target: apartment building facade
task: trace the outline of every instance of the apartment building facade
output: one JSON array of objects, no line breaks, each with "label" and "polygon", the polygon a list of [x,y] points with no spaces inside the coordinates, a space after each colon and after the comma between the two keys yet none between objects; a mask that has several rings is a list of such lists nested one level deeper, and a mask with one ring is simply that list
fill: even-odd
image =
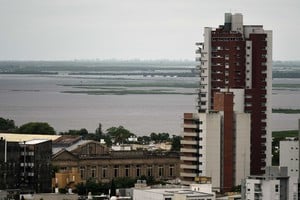
[{"label": "apartment building facade", "polygon": [[[190,149],[188,150],[182,150],[183,155],[182,180],[192,181],[192,177],[187,177],[184,171],[189,171],[194,173],[198,176],[216,176],[216,173],[203,173],[200,166],[205,162],[207,166],[218,166],[220,169],[220,184],[216,184],[213,177],[213,185],[224,189],[240,183],[236,179],[236,170],[240,171],[244,170],[247,176],[246,161],[243,161],[244,165],[238,167],[233,165],[239,162],[235,153],[239,152],[235,145],[243,145],[242,141],[249,139],[250,143],[250,174],[263,174],[266,164],[271,165],[271,136],[270,125],[271,103],[272,81],[272,32],[264,30],[262,25],[243,25],[243,16],[240,14],[225,13],[225,23],[217,28],[204,27],[204,42],[196,43],[198,47],[196,51],[200,78],[198,93],[198,111],[191,120],[196,127],[192,130],[187,127],[189,125],[184,125],[184,129],[183,149]],[[204,146],[213,146],[216,151],[213,158],[211,154],[203,158]],[[247,134],[240,133],[245,131],[242,127],[249,127],[250,135],[250,140]],[[186,147],[187,140],[193,140],[193,146]],[[190,165],[186,166],[187,157],[194,160],[190,160]],[[205,141],[203,137],[212,138]],[[196,154],[188,151],[196,150]],[[184,124],[188,121],[185,116]],[[223,176],[229,173],[228,178]],[[240,114],[244,115],[244,118],[239,116]],[[209,127],[205,129],[200,126]],[[202,146],[203,149],[197,149]],[[223,105],[219,103],[223,101]]]},{"label": "apartment building facade", "polygon": [[3,138],[0,141],[0,189],[20,189],[25,192],[52,192],[51,183],[51,165],[52,143],[50,140],[32,140],[21,142],[12,141],[8,141]]}]

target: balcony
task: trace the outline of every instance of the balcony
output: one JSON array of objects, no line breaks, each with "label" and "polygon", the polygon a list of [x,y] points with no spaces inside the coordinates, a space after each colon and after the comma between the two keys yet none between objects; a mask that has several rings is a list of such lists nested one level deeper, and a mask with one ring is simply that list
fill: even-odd
[{"label": "balcony", "polygon": [[201,57],[197,57],[196,56],[195,61],[200,62],[201,62],[202,58],[201,60]]},{"label": "balcony", "polygon": [[195,173],[187,173],[181,172],[180,175],[182,177],[193,177],[193,178],[197,176],[197,174]]},{"label": "balcony", "polygon": [[183,124],[183,127],[186,128],[191,128],[196,129],[197,128],[197,124],[185,124],[187,123]]},{"label": "balcony", "polygon": [[189,133],[191,132],[186,132],[185,131],[184,136],[196,137],[197,135],[197,133],[195,132]]},{"label": "balcony", "polygon": [[203,42],[196,42],[195,45],[198,46],[202,46],[203,44]]},{"label": "balcony", "polygon": [[183,169],[197,169],[197,167],[198,166],[194,165],[180,164],[180,168]]},{"label": "balcony", "polygon": [[262,71],[266,71],[267,69],[268,68],[264,65],[263,65],[260,67]]},{"label": "balcony", "polygon": [[196,115],[193,113],[184,113],[184,119],[195,119],[197,115]]},{"label": "balcony", "polygon": [[190,149],[186,148],[182,148],[181,147],[180,152],[185,153],[197,153],[197,149]]},{"label": "balcony", "polygon": [[197,141],[191,141],[185,140],[181,140],[181,144],[195,145],[197,145]]},{"label": "balcony", "polygon": [[198,49],[196,49],[195,53],[197,54],[201,54],[202,49],[200,48]]},{"label": "balcony", "polygon": [[180,160],[185,161],[197,161],[197,157],[193,156],[194,157],[182,156],[181,155]]}]

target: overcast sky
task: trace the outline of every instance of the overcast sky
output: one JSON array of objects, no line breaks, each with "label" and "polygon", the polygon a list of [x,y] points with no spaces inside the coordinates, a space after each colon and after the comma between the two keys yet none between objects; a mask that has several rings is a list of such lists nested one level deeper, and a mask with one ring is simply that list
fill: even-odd
[{"label": "overcast sky", "polygon": [[194,59],[195,42],[203,40],[203,26],[216,27],[224,22],[224,12],[240,13],[244,14],[244,24],[262,24],[265,29],[273,30],[273,60],[300,60],[300,0],[209,0],[205,1],[201,0],[0,0],[0,60],[62,60],[85,59],[109,59],[113,58],[120,59]]}]

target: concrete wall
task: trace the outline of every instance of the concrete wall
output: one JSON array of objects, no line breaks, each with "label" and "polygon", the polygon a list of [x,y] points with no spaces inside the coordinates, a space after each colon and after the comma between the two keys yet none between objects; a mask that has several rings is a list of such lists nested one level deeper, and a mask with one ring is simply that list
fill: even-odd
[{"label": "concrete wall", "polygon": [[236,156],[235,165],[236,172],[235,177],[235,185],[240,185],[241,181],[241,179],[245,179],[246,177],[250,175],[250,145],[251,121],[251,117],[249,113],[237,113],[235,116],[236,123],[236,127],[235,138],[236,138],[235,145],[236,146],[235,153]]},{"label": "concrete wall", "polygon": [[299,148],[298,150],[299,145],[299,141],[280,141],[280,166],[284,166],[288,167],[288,175],[292,177],[298,177],[299,173],[299,159],[298,161],[299,155]]},{"label": "concrete wall", "polygon": [[212,178],[212,183],[213,187],[215,187],[219,188],[220,186],[221,172],[220,168],[221,164],[221,145],[220,147],[221,139],[221,115],[218,113],[208,113],[210,114],[202,113],[204,114],[199,114],[200,121],[204,121],[202,122],[203,128],[202,133],[199,134],[203,136],[200,145],[202,145],[202,148],[200,152],[202,152],[202,157],[200,158],[202,162],[202,166],[200,166],[200,169],[204,170],[203,171],[203,176],[213,177]]}]

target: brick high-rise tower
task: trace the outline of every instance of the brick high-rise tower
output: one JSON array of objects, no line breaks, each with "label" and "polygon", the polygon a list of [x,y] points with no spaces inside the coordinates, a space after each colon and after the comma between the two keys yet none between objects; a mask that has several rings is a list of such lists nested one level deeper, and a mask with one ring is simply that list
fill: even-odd
[{"label": "brick high-rise tower", "polygon": [[[236,165],[236,145],[239,145],[236,138],[240,137],[237,127],[243,128],[245,123],[240,121],[241,124],[237,124],[239,120],[232,112],[243,113],[249,116],[250,138],[250,175],[263,174],[266,165],[271,165],[271,132],[270,128],[271,106],[272,82],[272,32],[264,30],[262,25],[243,25],[243,18],[242,14],[237,14],[225,13],[225,23],[217,28],[206,27],[204,30],[204,43],[197,43],[198,48],[196,52],[199,56],[195,59],[199,62],[198,67],[200,74],[200,82],[198,94],[198,113],[193,121],[196,121],[195,129],[191,130],[186,123],[190,120],[185,117],[185,126],[184,136],[182,142],[183,147],[182,154],[182,161],[183,181],[188,170],[193,171],[198,176],[210,176],[210,174],[203,174],[201,158],[193,161],[194,170],[190,165],[187,167],[186,162],[190,154],[187,149],[192,148],[206,147],[205,151],[199,149],[197,154],[203,156],[202,152],[207,153],[212,144],[205,142],[205,147],[201,145],[201,135],[207,137],[211,137],[209,130],[204,131],[201,127],[202,118],[208,114],[213,112],[217,112],[221,113],[221,121],[219,130],[217,131],[220,136],[220,142],[216,150],[220,154],[221,182],[220,187],[227,187],[233,184],[240,184],[235,181],[228,181],[224,180],[224,174],[227,174],[226,170],[231,170],[230,174],[235,177]],[[235,104],[239,104],[237,109],[232,108],[231,110],[227,108],[227,102]],[[227,93],[232,92],[236,101],[225,99],[229,97]],[[197,144],[192,147],[187,144],[189,140],[195,140]],[[220,110],[218,104],[223,99],[223,110]],[[210,158],[206,157],[205,163],[209,165]],[[191,132],[195,132],[196,136],[191,139]],[[210,128],[215,130],[215,126]],[[218,102],[213,102],[219,99]]]}]

